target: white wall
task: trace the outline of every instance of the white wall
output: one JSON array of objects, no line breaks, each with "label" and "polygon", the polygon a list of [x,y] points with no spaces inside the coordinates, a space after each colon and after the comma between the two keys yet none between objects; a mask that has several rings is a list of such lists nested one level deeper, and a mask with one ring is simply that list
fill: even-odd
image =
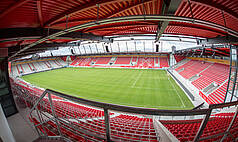
[{"label": "white wall", "polygon": [[15,142],[15,140],[12,133],[10,129],[7,121],[2,109],[1,104],[0,107],[0,136],[3,141],[4,142]]}]

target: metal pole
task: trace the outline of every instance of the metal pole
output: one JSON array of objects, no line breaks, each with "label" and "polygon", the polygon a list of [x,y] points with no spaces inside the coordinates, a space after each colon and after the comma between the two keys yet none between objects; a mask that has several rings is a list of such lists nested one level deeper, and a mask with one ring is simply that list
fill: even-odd
[{"label": "metal pole", "polygon": [[118,49],[120,53],[120,49],[119,42],[117,42],[118,46]]},{"label": "metal pole", "polygon": [[96,4],[97,8],[97,18],[96,23],[98,23],[99,17],[99,9],[100,5],[98,4]]},{"label": "metal pole", "polygon": [[98,48],[96,43],[95,45],[97,52],[98,53],[99,53]]},{"label": "metal pole", "polygon": [[80,55],[82,54],[80,50],[80,46],[78,46],[78,48]]},{"label": "metal pole", "polygon": [[227,135],[229,132],[231,128],[234,123],[238,113],[238,105],[236,108],[236,111],[229,125],[229,126],[226,131],[224,135],[221,140],[221,142],[223,142],[227,136]]},{"label": "metal pole", "polygon": [[[232,91],[231,96],[230,102],[232,102],[233,99],[236,86],[237,81],[236,83],[237,79],[237,69],[238,65],[238,61],[237,57],[238,59],[237,48],[236,50],[236,54],[237,58],[236,56],[235,67],[234,66],[235,70],[235,73],[234,78]],[[231,57],[232,55],[232,50],[231,52]],[[232,62],[231,65],[233,62],[232,60]],[[232,65],[232,67],[233,67],[233,66]]]},{"label": "metal pole", "polygon": [[204,130],[209,119],[212,111],[212,109],[208,110],[208,111],[202,122],[198,131],[195,137],[194,138],[193,142],[198,142],[199,140],[199,139],[203,133],[203,129]]},{"label": "metal pole", "polygon": [[92,51],[90,44],[89,46],[91,54],[93,54]]},{"label": "metal pole", "polygon": [[191,5],[190,0],[188,0],[190,11],[193,19],[194,19],[194,15],[193,14]]},{"label": "metal pole", "polygon": [[114,52],[112,50],[112,46],[110,42],[109,46],[110,44],[111,52]]},{"label": "metal pole", "polygon": [[59,124],[58,119],[58,117],[56,115],[54,109],[55,111],[54,106],[52,102],[51,94],[48,93],[48,96],[50,103],[51,110],[55,121],[57,126],[58,131],[61,137],[62,135]]},{"label": "metal pole", "polygon": [[137,49],[136,48],[136,41],[134,39],[135,49],[135,53]]},{"label": "metal pole", "polygon": [[83,47],[86,55],[86,50],[84,44]]},{"label": "metal pole", "polygon": [[144,53],[145,51],[145,41],[143,42],[144,48]]},{"label": "metal pole", "polygon": [[[152,44],[152,48],[154,48],[155,48],[153,40],[152,42],[151,40]],[[153,53],[153,49],[152,50]],[[156,50],[155,49],[155,51],[156,51]],[[158,51],[159,51],[159,50],[158,49]]]},{"label": "metal pole", "polygon": [[226,91],[226,94],[224,100],[224,104],[226,101],[227,96],[229,93],[229,89],[231,77],[232,67],[232,47],[230,44],[230,64],[229,77],[228,83]]},{"label": "metal pole", "polygon": [[35,104],[30,111],[28,115],[29,116],[34,109],[35,109],[38,104],[42,99],[43,97],[44,99],[44,97],[47,93],[48,92],[44,91],[40,98],[39,98]]},{"label": "metal pole", "polygon": [[127,52],[128,54],[128,46],[126,41]]},{"label": "metal pole", "polygon": [[109,122],[110,117],[108,111],[108,109],[106,108],[104,108],[104,116],[106,131],[106,137],[108,142],[112,141],[111,140],[110,135],[110,120]]},{"label": "metal pole", "polygon": [[68,22],[68,15],[66,15],[66,28],[67,30]]}]

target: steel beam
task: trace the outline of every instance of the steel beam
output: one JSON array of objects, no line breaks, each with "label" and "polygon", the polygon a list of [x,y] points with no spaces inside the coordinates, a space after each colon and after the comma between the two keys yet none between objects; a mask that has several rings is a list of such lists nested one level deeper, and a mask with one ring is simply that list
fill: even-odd
[{"label": "steel beam", "polygon": [[203,39],[198,40],[198,44],[200,45],[213,44],[223,44],[227,43],[234,44],[238,44],[238,38],[233,36],[222,36],[220,37],[211,38]]},{"label": "steel beam", "polygon": [[231,16],[232,16],[236,19],[238,19],[238,13],[237,13],[231,9],[228,9],[230,8],[224,6],[224,5],[219,4],[218,2],[214,2],[207,0],[193,0],[190,2],[195,3],[199,3],[199,4],[213,8],[213,9],[222,10],[227,13]]},{"label": "steel beam", "polygon": [[218,48],[211,47],[212,50],[215,50],[223,53],[227,55],[228,57],[230,54],[230,53],[222,50]]},{"label": "steel beam", "polygon": [[[65,18],[65,15],[68,15],[69,16],[83,11],[96,7],[96,3],[97,4],[103,5],[112,3],[117,2],[119,1],[117,0],[96,0],[93,2],[89,2],[83,5],[78,6],[77,4],[77,6],[66,11],[64,11],[58,15],[52,18],[45,23],[44,24],[45,27],[52,24]],[[123,0],[118,0],[121,1]]]},{"label": "steel beam", "polygon": [[[116,15],[124,12],[128,10],[139,6],[146,3],[152,2],[154,0],[143,0],[145,1],[141,0],[143,1],[136,1],[132,3],[129,3],[129,5],[118,9],[119,10],[115,10],[106,15],[105,15],[99,18],[101,19],[110,18],[116,16]],[[96,18],[87,18],[85,19],[77,19],[69,20],[68,23],[72,23],[81,21],[85,21],[96,20]],[[51,25],[65,24],[64,23],[66,22],[64,21],[60,21],[58,22],[57,22]]]},{"label": "steel beam", "polygon": [[[162,15],[174,15],[178,8],[181,2],[181,0],[165,0],[164,3],[164,8],[162,12]],[[162,21],[164,22],[159,22],[158,26],[157,31],[155,42],[159,41],[160,38],[169,24],[169,21]]]},{"label": "steel beam", "polygon": [[[34,38],[38,39],[38,38],[47,36],[48,34],[48,29],[44,28],[9,28],[5,29],[0,29],[0,40],[1,38],[0,43],[2,40],[6,41],[6,39],[13,39],[11,40],[23,39],[27,38],[34,39]],[[98,36],[90,33],[74,32],[70,32],[72,33],[67,33],[60,36],[60,39],[69,39],[76,40],[81,39],[98,41],[107,42],[111,42],[109,39],[102,36]],[[49,34],[54,34],[62,31],[63,30],[50,29],[50,33]]]},{"label": "steel beam", "polygon": [[42,0],[37,0],[37,10],[39,22],[41,27],[43,27],[43,21],[42,8]]},{"label": "steel beam", "polygon": [[64,35],[69,33],[87,28],[96,26],[99,24],[103,25],[106,24],[118,23],[132,21],[171,21],[178,22],[191,23],[195,24],[212,28],[223,31],[227,32],[227,34],[232,35],[236,37],[238,37],[238,32],[235,31],[226,27],[207,21],[196,19],[184,17],[164,15],[163,16],[159,15],[134,15],[136,16],[118,17],[112,18],[99,20],[97,23],[93,22],[91,22],[83,24],[69,28],[63,31],[58,32],[45,37],[29,45],[22,49],[8,59],[10,59],[16,56],[27,49],[46,41],[56,37]]},{"label": "steel beam", "polygon": [[30,1],[32,0],[20,0],[12,4],[6,9],[0,12],[0,20],[2,18],[12,11],[21,6]]},{"label": "steel beam", "polygon": [[111,140],[110,135],[110,116],[108,110],[109,109],[104,108],[104,118],[105,126],[106,130],[105,128],[106,134],[106,138],[108,142],[112,141]]}]

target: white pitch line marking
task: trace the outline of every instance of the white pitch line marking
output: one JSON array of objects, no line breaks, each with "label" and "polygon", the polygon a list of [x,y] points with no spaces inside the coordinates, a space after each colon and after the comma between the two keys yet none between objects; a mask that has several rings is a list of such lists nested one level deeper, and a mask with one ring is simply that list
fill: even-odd
[{"label": "white pitch line marking", "polygon": [[181,97],[177,91],[173,84],[170,80],[169,77],[168,79],[170,83],[170,85],[171,83],[174,89],[175,89],[176,93],[177,94],[179,98],[182,103],[183,107],[185,107],[184,103]]},{"label": "white pitch line marking", "polygon": [[134,88],[136,83],[141,76],[142,72],[142,70],[139,75],[137,77],[135,81],[131,87],[132,88]]}]

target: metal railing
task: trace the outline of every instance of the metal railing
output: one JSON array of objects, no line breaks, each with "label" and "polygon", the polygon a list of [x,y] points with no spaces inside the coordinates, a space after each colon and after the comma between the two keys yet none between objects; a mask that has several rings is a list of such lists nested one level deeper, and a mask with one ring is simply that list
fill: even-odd
[{"label": "metal railing", "polygon": [[[131,107],[99,102],[76,97],[65,94],[58,92],[52,90],[46,89],[42,95],[37,95],[29,90],[25,87],[17,84],[12,83],[12,87],[13,91],[18,101],[19,99],[21,103],[25,103],[30,109],[28,118],[29,117],[32,122],[37,116],[38,122],[33,122],[40,136],[46,136],[50,133],[42,133],[42,131],[49,131],[48,128],[52,129],[55,133],[53,135],[59,136],[67,138],[76,137],[76,139],[82,137],[87,140],[98,141],[104,140],[109,141],[119,141],[115,135],[115,130],[112,130],[111,127],[113,128],[112,122],[119,120],[116,116],[125,114],[135,114],[139,116],[144,116],[140,118],[150,119],[155,116],[203,116],[203,119],[201,119],[201,123],[195,137],[194,136],[193,141],[196,142],[202,140],[210,139],[218,136],[222,136],[221,142],[223,141],[228,137],[235,141],[238,138],[233,137],[231,133],[232,126],[237,118],[238,106],[238,101],[230,102],[231,103],[213,104],[208,107],[210,108],[204,109],[180,110],[166,110],[146,108]],[[214,135],[210,135],[202,137],[204,130],[212,117],[212,113],[214,110],[227,108],[232,106],[237,107],[231,121],[225,131]],[[69,110],[64,110],[62,105],[69,103],[76,105],[72,107],[77,108],[79,105],[96,111],[95,114],[89,115],[87,114],[91,111],[84,111],[83,109],[79,109],[78,108],[79,112],[75,112],[73,108],[71,113],[69,105]],[[154,137],[149,134],[140,134],[139,139],[128,140],[131,141],[147,141],[142,138],[147,136],[147,140]],[[126,137],[120,137],[120,140],[127,141]],[[54,126],[50,125],[51,122],[54,122]],[[157,140],[159,140],[159,136],[157,134]],[[77,138],[75,135],[81,136]],[[62,103],[58,106],[57,103]],[[147,127],[145,123],[141,122]],[[71,136],[66,133],[72,134]],[[99,114],[103,112],[103,115]],[[119,130],[116,132],[119,133]],[[97,122],[96,124],[93,122]]]}]

